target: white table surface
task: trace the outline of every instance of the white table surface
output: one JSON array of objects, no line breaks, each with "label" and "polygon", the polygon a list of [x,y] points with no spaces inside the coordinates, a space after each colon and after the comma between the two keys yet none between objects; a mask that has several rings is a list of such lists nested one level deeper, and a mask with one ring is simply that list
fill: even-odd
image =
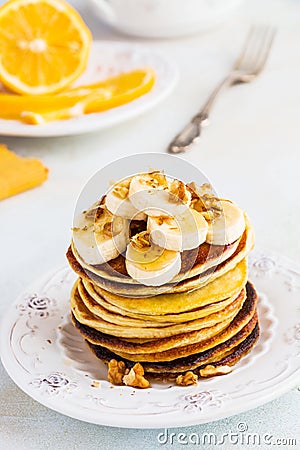
[{"label": "white table surface", "polygon": [[[172,95],[158,107],[138,118],[103,132],[73,137],[45,139],[0,138],[2,142],[21,155],[39,157],[50,169],[49,179],[43,186],[0,203],[1,232],[0,237],[1,259],[0,282],[1,290],[0,311],[2,315],[25,286],[48,270],[64,262],[64,255],[69,243],[72,215],[77,196],[85,182],[97,169],[114,159],[127,154],[147,152],[163,152],[173,136],[197,110],[208,94],[229,68],[237,53],[250,23],[275,23],[279,29],[274,48],[265,72],[253,84],[237,86],[224,93],[213,110],[210,127],[205,130],[198,146],[183,157],[203,170],[219,192],[238,202],[249,214],[255,227],[257,246],[284,254],[300,264],[300,242],[299,233],[300,213],[299,137],[300,95],[300,0],[253,0],[247,2],[234,19],[218,29],[205,34],[178,40],[152,41],[145,40],[140,42],[159,51],[176,61],[180,70],[180,81]],[[21,392],[8,377],[0,364],[0,449],[6,449],[121,449],[159,448],[156,430],[131,430],[103,427],[80,422],[46,409]],[[219,437],[230,430],[236,430],[238,422],[246,422],[249,431],[299,439],[296,446],[284,448],[300,448],[300,427],[299,422],[300,392],[296,388],[277,400],[249,412],[210,424],[174,430],[177,434],[181,431],[188,433],[214,432]],[[73,4],[78,8],[93,31],[95,39],[130,40],[113,32],[95,20],[85,1],[76,0]],[[163,448],[182,448],[181,444],[167,445]],[[227,444],[226,449],[242,447]]]}]

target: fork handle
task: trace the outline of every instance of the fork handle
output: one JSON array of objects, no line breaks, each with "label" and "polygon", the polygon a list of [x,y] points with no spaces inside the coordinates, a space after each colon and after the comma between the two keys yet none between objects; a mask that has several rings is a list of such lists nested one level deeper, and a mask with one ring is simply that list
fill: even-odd
[{"label": "fork handle", "polygon": [[219,93],[226,87],[230,85],[233,81],[233,75],[234,74],[230,73],[223,79],[213,91],[203,106],[200,112],[194,116],[191,120],[169,145],[168,150],[171,153],[179,153],[187,151],[191,145],[197,141],[201,134],[202,128],[208,121],[209,114],[214,103]]}]

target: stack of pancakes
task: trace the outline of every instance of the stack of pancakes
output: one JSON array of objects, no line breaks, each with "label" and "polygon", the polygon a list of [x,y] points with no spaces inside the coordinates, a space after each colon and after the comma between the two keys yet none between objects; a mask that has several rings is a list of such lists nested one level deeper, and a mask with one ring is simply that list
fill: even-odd
[{"label": "stack of pancakes", "polygon": [[[252,349],[259,336],[259,329],[257,313],[257,294],[252,284],[247,281],[247,256],[254,244],[254,235],[249,221],[245,215],[245,230],[239,239],[229,245],[214,245],[204,242],[196,249],[181,252],[181,271],[171,282],[163,286],[146,286],[128,276],[125,259],[121,254],[107,263],[98,265],[87,264],[79,254],[73,241],[67,252],[68,261],[78,277],[71,294],[72,319],[75,326],[98,358],[107,363],[113,359],[124,362],[129,369],[137,362],[141,363],[147,376],[164,379],[174,378],[191,370],[200,377],[229,373],[231,367]],[[131,234],[138,232],[140,225],[132,221],[131,226]],[[193,261],[192,268],[189,261]]]}]

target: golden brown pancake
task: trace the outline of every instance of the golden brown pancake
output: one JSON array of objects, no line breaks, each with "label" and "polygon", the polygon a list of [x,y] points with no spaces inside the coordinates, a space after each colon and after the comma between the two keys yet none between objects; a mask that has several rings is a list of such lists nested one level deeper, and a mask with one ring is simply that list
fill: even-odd
[{"label": "golden brown pancake", "polygon": [[[109,309],[110,304],[106,302],[105,306],[109,304],[108,308],[103,307],[98,296],[96,301],[85,288],[84,284],[80,278],[77,282],[77,289],[81,299],[89,311],[93,314],[109,322],[124,326],[151,327],[164,327],[176,324],[184,323],[190,321],[201,318],[204,318],[212,314],[220,312],[221,315],[226,308],[234,307],[234,302],[236,299],[237,295],[220,302],[193,309],[193,310],[185,313],[166,316],[143,315],[139,318],[134,318],[126,314],[126,311],[122,311],[122,314],[113,312]],[[168,320],[168,317],[172,317],[174,320]],[[156,320],[157,317],[160,320]]]},{"label": "golden brown pancake", "polygon": [[[221,359],[218,361],[216,361],[209,364],[216,368],[224,366],[233,366],[239,362],[241,358],[245,357],[254,347],[259,337],[259,323],[257,322],[255,327],[251,333],[251,334],[247,336],[245,340],[244,340],[231,351]],[[166,379],[173,379],[180,374],[190,370],[189,366],[190,362],[187,363],[185,370],[176,372],[148,372],[151,378]],[[205,368],[207,365],[207,363],[203,363],[192,371],[195,373],[201,378],[200,370]]]},{"label": "golden brown pancake", "polygon": [[[257,316],[254,316],[247,326],[231,339],[211,349],[188,357],[182,358],[165,363],[153,364],[155,363],[143,363],[143,367],[146,373],[156,378],[171,378],[175,377],[179,374],[191,370],[195,373],[199,374],[200,369],[204,368],[206,365],[211,364],[215,367],[227,365],[232,366],[235,364],[253,348],[259,336],[259,325],[257,320]],[[119,359],[117,355],[103,347],[87,342],[90,347],[97,357],[106,363],[113,359]],[[123,359],[127,367],[132,367],[135,362]]]},{"label": "golden brown pancake", "polygon": [[119,325],[106,321],[102,317],[96,316],[86,307],[79,294],[76,282],[71,294],[71,306],[73,314],[79,322],[99,331],[121,337],[138,338],[145,338],[149,339],[166,337],[180,334],[184,329],[185,332],[196,331],[205,328],[209,328],[219,323],[224,323],[229,320],[232,320],[242,306],[245,296],[244,292],[231,304],[224,308],[224,310],[210,315],[206,317],[182,323],[183,324],[174,324],[167,326],[157,328],[148,326],[147,328],[141,327],[125,326]]},{"label": "golden brown pancake", "polygon": [[75,325],[83,336],[91,343],[105,347],[113,351],[121,357],[129,360],[144,361],[164,361],[173,360],[185,356],[207,350],[231,338],[241,330],[252,318],[255,314],[257,301],[257,295],[252,285],[248,282],[247,287],[247,298],[244,303],[242,308],[232,321],[227,324],[223,331],[217,330],[211,334],[212,328],[205,329],[198,332],[182,333],[178,335],[167,338],[157,339],[142,343],[132,342],[99,332],[92,328],[80,323],[78,320],[73,320]]},{"label": "golden brown pancake", "polygon": [[[96,302],[103,305],[103,299],[107,308],[109,308],[109,304],[116,306],[125,314],[132,313],[143,315],[142,317],[149,316],[155,317],[155,321],[161,315],[166,322],[176,316],[175,322],[184,321],[176,319],[186,316],[182,313],[187,313],[190,311],[194,311],[200,308],[218,303],[226,299],[234,298],[241,292],[247,281],[247,263],[245,259],[239,263],[230,271],[201,288],[186,292],[177,294],[161,294],[156,296],[139,298],[124,297],[117,295],[93,285],[85,280],[82,281],[86,289]],[[187,316],[195,318],[192,313]]]},{"label": "golden brown pancake", "polygon": [[[109,302],[103,297],[96,292],[93,285],[81,279],[81,281],[86,291],[93,299],[97,303],[107,310],[111,312],[131,318],[153,321],[159,324],[162,323],[180,323],[197,318],[204,317],[210,314],[221,310],[235,299],[240,292],[240,290],[236,290],[231,297],[226,298],[226,299],[207,304],[203,306],[193,308],[188,311],[169,314],[162,314],[158,315],[152,314],[141,313],[129,311]],[[131,299],[128,297],[124,297],[121,299],[125,299],[129,302],[137,299],[135,298]],[[181,300],[181,304],[186,302],[188,298],[184,297]],[[184,293],[180,295],[184,296],[190,294],[192,293]],[[155,299],[155,296],[150,298]]]}]

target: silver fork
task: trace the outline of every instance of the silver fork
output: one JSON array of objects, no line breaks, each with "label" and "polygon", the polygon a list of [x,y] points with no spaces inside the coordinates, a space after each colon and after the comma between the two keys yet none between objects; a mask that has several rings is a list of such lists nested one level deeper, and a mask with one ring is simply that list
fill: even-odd
[{"label": "silver fork", "polygon": [[168,150],[171,153],[179,153],[187,151],[192,144],[197,141],[200,136],[202,129],[208,122],[209,114],[218,94],[225,88],[240,83],[248,83],[254,80],[260,74],[264,67],[268,58],[274,39],[276,32],[274,28],[266,26],[253,26],[250,30],[245,41],[242,51],[232,67],[230,71],[220,84],[216,87],[202,108],[200,112],[193,117],[190,122],[175,138],[169,145]]}]

